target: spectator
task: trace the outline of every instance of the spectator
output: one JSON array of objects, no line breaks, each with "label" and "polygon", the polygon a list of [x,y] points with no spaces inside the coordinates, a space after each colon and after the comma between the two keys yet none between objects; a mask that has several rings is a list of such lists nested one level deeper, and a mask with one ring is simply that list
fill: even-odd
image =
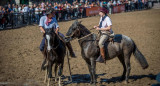
[{"label": "spectator", "polygon": [[25,13],[29,12],[29,9],[27,5],[24,5],[24,8],[22,10],[23,13]]},{"label": "spectator", "polygon": [[114,6],[118,5],[117,4],[116,0],[114,0],[113,3]]},{"label": "spectator", "polygon": [[128,11],[131,11],[131,0],[129,0],[128,3]]},{"label": "spectator", "polygon": [[111,1],[109,1],[107,5],[109,12],[109,14],[112,14],[112,10],[113,6],[112,8],[113,5]]},{"label": "spectator", "polygon": [[103,7],[103,1],[100,1],[102,2],[98,2],[100,3],[100,7]]},{"label": "spectator", "polygon": [[135,10],[135,0],[132,0],[131,3],[131,11]]},{"label": "spectator", "polygon": [[39,14],[40,10],[38,6],[35,8],[35,15],[36,19],[35,17],[35,21],[38,25],[39,21],[39,17],[40,19]]},{"label": "spectator", "polygon": [[2,6],[0,6],[0,29],[4,29],[2,27],[2,16],[3,18],[2,13]]},{"label": "spectator", "polygon": [[117,5],[121,5],[122,4],[120,0],[118,0],[117,3]]},{"label": "spectator", "polygon": [[22,11],[22,7],[21,4],[18,8],[18,12],[21,12]]},{"label": "spectator", "polygon": [[[127,12],[128,10],[132,11],[136,9],[141,9],[148,8],[148,1],[146,0],[130,0],[132,1],[124,0],[113,0],[113,4],[112,1],[107,2],[106,0],[78,0],[74,0],[73,4],[72,5],[70,4],[65,0],[62,0],[66,2],[64,3],[53,2],[55,3],[53,4],[48,2],[46,3],[43,2],[38,4],[34,4],[30,7],[26,5],[19,5],[19,6],[14,4],[10,5],[10,4],[5,5],[4,7],[0,6],[0,28],[3,27],[4,27],[8,24],[14,23],[10,21],[13,21],[11,20],[19,21],[23,21],[28,22],[28,18],[30,21],[30,22],[34,22],[38,23],[41,16],[45,15],[45,11],[50,8],[52,8],[56,10],[56,13],[55,13],[57,20],[64,20],[75,19],[81,17],[85,17],[86,13],[86,8],[90,8],[96,6],[98,6],[108,8],[109,14],[113,14],[112,13],[113,6],[117,6],[123,4],[125,5],[125,11]],[[12,12],[14,12],[15,16],[12,16],[15,18],[13,19],[11,15]],[[18,13],[19,11],[20,15],[18,15]],[[78,1],[79,1],[81,2],[79,3]],[[24,20],[27,19],[27,21]],[[16,16],[17,15],[19,16]]]},{"label": "spectator", "polygon": [[35,12],[34,7],[32,5],[30,9],[29,8],[30,16],[30,22],[32,22],[32,24],[35,20],[34,16]]},{"label": "spectator", "polygon": [[2,29],[6,28],[5,27],[5,20],[6,22],[5,13],[5,8],[2,8],[2,12],[1,10],[2,15],[2,19],[1,23],[2,25]]},{"label": "spectator", "polygon": [[125,6],[125,12],[128,12],[128,0],[127,0],[124,2]]},{"label": "spectator", "polygon": [[16,12],[17,14],[18,10],[18,5],[17,5],[13,8],[13,12]]}]

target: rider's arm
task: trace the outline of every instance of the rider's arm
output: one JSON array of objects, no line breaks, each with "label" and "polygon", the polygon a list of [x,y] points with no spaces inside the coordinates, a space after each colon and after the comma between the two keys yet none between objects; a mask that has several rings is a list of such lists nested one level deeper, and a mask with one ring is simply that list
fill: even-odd
[{"label": "rider's arm", "polygon": [[40,29],[44,34],[45,32],[45,31],[43,27],[44,25],[44,21],[45,17],[41,17],[39,24]]},{"label": "rider's arm", "polygon": [[45,31],[42,26],[40,26],[40,30],[44,33],[45,33]]},{"label": "rider's arm", "polygon": [[110,26],[109,26],[105,28],[97,28],[97,30],[110,30],[112,26],[111,24]]},{"label": "rider's arm", "polygon": [[59,28],[60,27],[56,28],[56,32],[55,30],[56,34],[58,34]]},{"label": "rider's arm", "polygon": [[56,24],[55,22],[56,27],[56,31],[55,29],[56,34],[58,34],[58,32],[60,29],[58,24],[56,20],[55,19]]}]

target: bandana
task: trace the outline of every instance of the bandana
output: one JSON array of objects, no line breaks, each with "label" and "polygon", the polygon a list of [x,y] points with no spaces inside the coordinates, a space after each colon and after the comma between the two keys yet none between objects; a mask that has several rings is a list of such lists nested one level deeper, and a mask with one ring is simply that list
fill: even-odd
[{"label": "bandana", "polygon": [[48,17],[47,16],[46,25],[48,26],[50,22],[51,24],[52,18],[50,21]]}]

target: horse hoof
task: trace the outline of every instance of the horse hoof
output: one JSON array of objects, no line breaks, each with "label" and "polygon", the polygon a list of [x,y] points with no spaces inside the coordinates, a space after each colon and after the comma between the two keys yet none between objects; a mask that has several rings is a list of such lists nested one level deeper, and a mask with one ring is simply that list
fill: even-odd
[{"label": "horse hoof", "polygon": [[128,84],[128,81],[124,81],[124,84]]},{"label": "horse hoof", "polygon": [[96,84],[92,84],[92,86],[96,86]]},{"label": "horse hoof", "polygon": [[93,84],[92,80],[90,83],[91,84]]},{"label": "horse hoof", "polygon": [[121,82],[122,81],[126,79],[123,77],[120,78]]},{"label": "horse hoof", "polygon": [[42,81],[45,83],[47,83],[47,80]]}]

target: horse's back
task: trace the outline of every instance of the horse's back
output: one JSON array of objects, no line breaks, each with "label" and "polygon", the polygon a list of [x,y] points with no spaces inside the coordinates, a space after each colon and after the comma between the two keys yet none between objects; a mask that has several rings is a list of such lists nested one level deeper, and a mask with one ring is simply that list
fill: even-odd
[{"label": "horse's back", "polygon": [[[114,37],[113,42],[106,42],[105,45],[106,53],[108,54],[109,58],[113,58],[121,54],[122,54],[123,50],[127,48],[128,50],[132,50],[132,49],[134,46],[133,47],[133,42],[131,38],[127,36],[120,34],[116,34]],[[130,46],[131,48],[131,49],[129,48]]]}]

